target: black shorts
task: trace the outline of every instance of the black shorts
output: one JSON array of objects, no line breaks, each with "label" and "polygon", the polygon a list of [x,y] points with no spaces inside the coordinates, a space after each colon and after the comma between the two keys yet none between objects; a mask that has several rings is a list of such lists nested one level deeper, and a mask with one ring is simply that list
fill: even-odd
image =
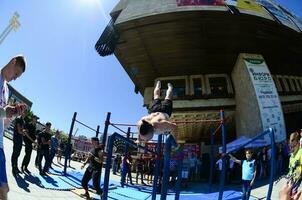
[{"label": "black shorts", "polygon": [[165,113],[169,115],[169,117],[171,117],[173,105],[172,100],[168,99],[162,100],[158,99],[154,99],[150,107],[149,111],[150,115],[151,113],[160,112]]}]

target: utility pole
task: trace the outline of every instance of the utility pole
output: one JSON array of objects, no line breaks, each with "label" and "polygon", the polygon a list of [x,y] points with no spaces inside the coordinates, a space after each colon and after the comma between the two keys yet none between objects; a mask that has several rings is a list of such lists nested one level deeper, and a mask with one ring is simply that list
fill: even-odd
[{"label": "utility pole", "polygon": [[12,30],[17,31],[17,30],[21,25],[18,20],[19,16],[19,15],[16,11],[10,20],[9,23],[9,24],[1,34],[0,37],[0,46],[4,40]]}]

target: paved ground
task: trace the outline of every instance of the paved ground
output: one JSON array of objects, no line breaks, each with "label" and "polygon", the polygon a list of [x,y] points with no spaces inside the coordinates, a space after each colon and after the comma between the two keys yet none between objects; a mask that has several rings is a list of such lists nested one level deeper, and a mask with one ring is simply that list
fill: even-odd
[{"label": "paved ground", "polygon": [[[35,176],[26,176],[22,173],[18,179],[14,177],[11,172],[11,162],[10,160],[12,152],[13,145],[11,140],[5,138],[4,142],[6,158],[6,162],[8,178],[10,190],[9,195],[9,199],[16,200],[39,200],[43,199],[48,200],[60,200],[83,199],[69,191],[65,191],[49,190],[40,187],[36,180]],[[259,186],[252,190],[252,196],[258,199],[265,199],[267,193],[268,185],[262,184],[259,180],[257,185],[265,185],[263,186]],[[281,180],[278,184],[274,185],[274,188],[271,200],[279,200],[279,192],[284,180]],[[199,191],[199,192],[207,190],[207,184],[189,184],[191,190]],[[29,170],[34,174],[38,174],[38,171],[35,167],[33,163],[36,156],[36,151],[33,151],[32,158],[29,166]],[[71,166],[76,169],[80,169],[81,163],[75,162],[72,161]],[[233,185],[225,188],[226,189],[232,189],[240,191],[240,185]],[[24,146],[22,152],[19,158],[19,164],[20,166],[24,155]],[[115,180],[119,180],[119,176],[111,176],[111,178]]]}]

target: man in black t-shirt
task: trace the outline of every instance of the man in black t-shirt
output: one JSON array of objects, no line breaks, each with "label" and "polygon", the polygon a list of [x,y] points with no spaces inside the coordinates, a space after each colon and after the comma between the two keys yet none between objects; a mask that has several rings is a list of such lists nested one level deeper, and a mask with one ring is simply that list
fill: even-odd
[{"label": "man in black t-shirt", "polygon": [[32,122],[31,123],[27,123],[25,124],[25,128],[26,136],[25,134],[23,138],[25,145],[25,156],[24,156],[21,168],[21,170],[23,173],[25,172],[29,174],[30,174],[30,172],[27,167],[28,167],[30,160],[33,147],[32,144],[35,143],[36,137],[36,124],[38,119],[39,119],[38,117],[34,115],[32,118]]},{"label": "man in black t-shirt", "polygon": [[12,168],[12,172],[14,176],[21,172],[20,171],[18,168],[18,158],[22,149],[22,145],[24,132],[24,127],[25,123],[24,119],[26,115],[26,112],[24,112],[21,116],[16,118],[15,121],[14,131],[13,136],[13,151],[11,159]]},{"label": "man in black t-shirt", "polygon": [[[40,134],[39,136],[41,141],[40,142],[40,151],[39,156],[38,163],[40,174],[41,175],[46,175],[46,172],[48,172],[50,159],[49,156],[49,151],[51,140],[50,142],[51,137],[50,133],[51,123],[49,122],[47,122],[45,128]],[[45,160],[44,166],[42,169],[42,162],[43,156]]]},{"label": "man in black t-shirt", "polygon": [[81,168],[82,169],[84,168],[87,163],[89,163],[89,165],[86,170],[83,177],[82,182],[82,186],[85,190],[85,194],[82,194],[88,198],[89,198],[88,185],[88,183],[92,177],[93,181],[93,185],[97,193],[97,194],[101,195],[102,194],[102,190],[100,187],[100,181],[101,173],[103,158],[103,149],[101,145],[99,143],[99,139],[96,137],[91,138],[93,148],[90,152],[88,157]]}]

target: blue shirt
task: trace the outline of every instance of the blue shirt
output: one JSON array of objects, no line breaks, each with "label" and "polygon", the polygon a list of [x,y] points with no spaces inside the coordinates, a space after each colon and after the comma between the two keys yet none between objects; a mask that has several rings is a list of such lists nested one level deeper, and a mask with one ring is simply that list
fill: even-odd
[{"label": "blue shirt", "polygon": [[242,167],[242,180],[252,180],[254,176],[255,170],[255,160],[249,160],[251,161],[246,160],[242,160],[244,161],[241,161]]},{"label": "blue shirt", "polygon": [[52,136],[51,139],[51,149],[53,150],[57,150],[59,145],[59,140],[54,136]]}]

